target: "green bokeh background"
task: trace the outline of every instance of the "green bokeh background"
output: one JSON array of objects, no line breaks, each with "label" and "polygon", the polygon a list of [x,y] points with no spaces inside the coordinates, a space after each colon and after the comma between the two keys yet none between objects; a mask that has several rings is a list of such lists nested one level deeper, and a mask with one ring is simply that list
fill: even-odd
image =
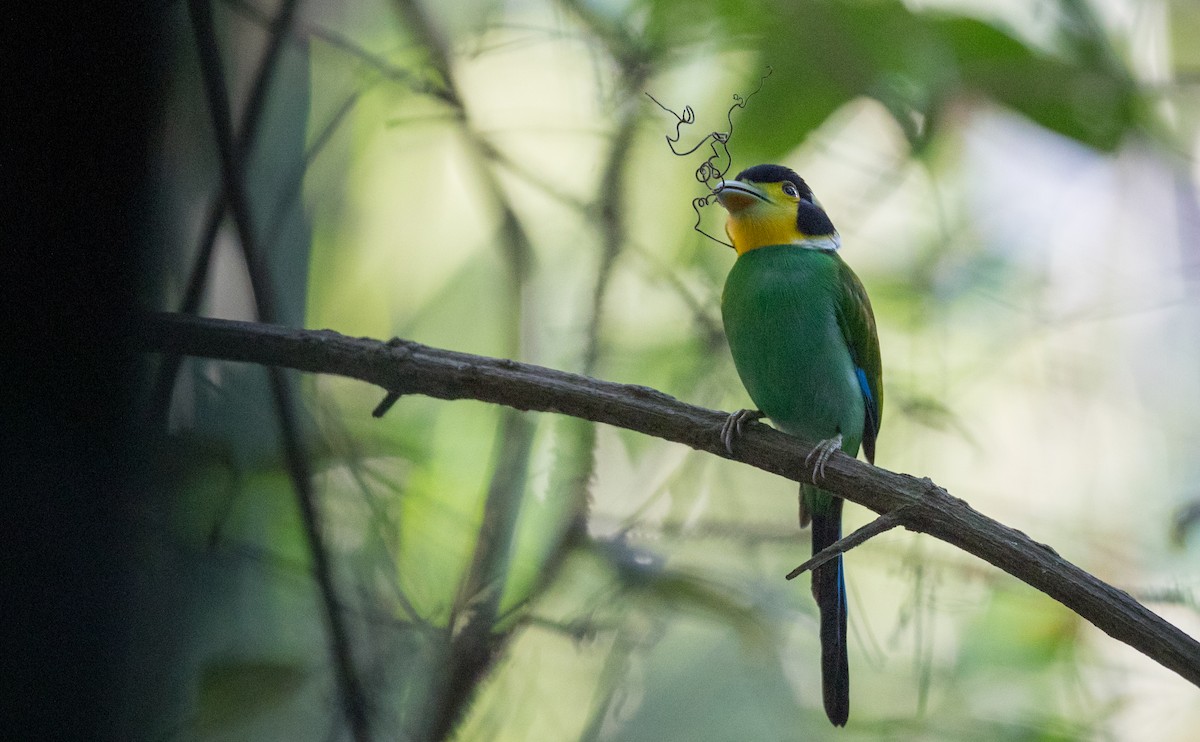
[{"label": "green bokeh background", "polygon": [[[301,4],[246,168],[254,214],[285,323],[385,339],[393,336],[655,387],[689,402],[729,411],[748,405],[720,333],[719,292],[733,252],[694,231],[695,171],[709,151],[676,158],[664,140],[677,123],[643,94],[697,118],[681,130],[684,149],[727,125],[732,96],[762,89],[732,115],[729,174],[763,161],[788,164],[808,179],[843,236],[843,254],[870,291],[879,323],[887,400],[876,463],[931,479],[1196,632],[1197,536],[1173,519],[1200,496],[1200,213],[1196,167],[1200,10],[1193,2],[896,2],[721,0],[471,2]],[[335,377],[297,377],[328,547],[377,739],[431,739],[439,707],[458,703],[453,740],[1192,739],[1200,723],[1197,690],[996,569],[932,539],[893,530],[848,555],[853,712],[846,730],[834,732],[821,712],[815,613],[806,582],[781,579],[809,550],[796,522],[795,484],[661,441],[550,415],[515,413],[476,403],[404,398],[381,420],[370,416],[381,390]],[[189,360],[178,383],[137,583],[146,621],[134,627],[124,723],[133,738],[347,740],[306,543],[282,461],[261,369]],[[181,5],[160,149],[165,279],[148,294],[158,309],[176,307],[218,176],[186,11]],[[274,7],[236,0],[215,4],[236,111],[255,75]],[[233,229],[220,235],[203,311],[211,316],[253,317]],[[446,685],[464,630],[492,638],[495,656],[464,699]],[[700,226],[720,236],[721,215],[706,207]],[[871,517],[849,506],[848,530]],[[501,545],[482,556],[482,531]]]}]

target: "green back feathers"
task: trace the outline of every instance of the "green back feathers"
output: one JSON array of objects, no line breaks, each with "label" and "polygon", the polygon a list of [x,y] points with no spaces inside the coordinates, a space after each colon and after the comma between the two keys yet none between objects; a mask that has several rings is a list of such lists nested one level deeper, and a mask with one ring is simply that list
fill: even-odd
[{"label": "green back feathers", "polygon": [[864,398],[865,414],[862,441],[863,450],[868,462],[873,463],[875,446],[880,426],[883,404],[882,367],[877,328],[868,296],[858,277],[840,257],[835,254],[840,270],[840,282],[843,288],[837,306],[837,320],[859,376],[859,382]]}]

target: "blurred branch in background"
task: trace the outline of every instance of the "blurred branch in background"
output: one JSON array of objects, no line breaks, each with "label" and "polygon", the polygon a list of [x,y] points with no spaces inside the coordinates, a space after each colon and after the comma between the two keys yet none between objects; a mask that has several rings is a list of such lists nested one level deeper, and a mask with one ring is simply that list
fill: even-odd
[{"label": "blurred branch in background", "polygon": [[[236,139],[230,143],[232,159],[240,165],[248,161],[260,132],[261,117],[285,40],[290,32],[298,0],[283,0],[276,17],[270,23],[271,33],[235,134]],[[179,311],[186,314],[195,314],[199,310],[208,278],[219,229],[231,199],[227,183],[212,200],[207,213],[198,250],[195,256]],[[165,357],[158,368],[156,381],[149,403],[151,425],[166,427],[172,393],[181,362],[179,357]],[[211,68],[218,53],[215,46],[204,55],[208,61],[205,68]],[[215,73],[221,75],[220,86],[224,87],[223,73],[218,69]],[[211,15],[211,6],[201,11]],[[215,40],[209,40],[204,43],[215,44]],[[194,14],[196,10],[195,6],[189,6]],[[226,126],[222,121],[217,126]]]},{"label": "blurred branch in background", "polygon": [[[536,428],[534,421],[514,410],[504,410],[496,427],[493,464],[471,562],[461,581],[447,625],[449,667],[445,668],[444,691],[436,694],[430,739],[450,738],[469,707],[506,637],[495,629],[508,578]],[[419,0],[396,0],[395,9],[407,29],[427,55],[429,67],[444,87],[442,98],[452,110],[454,120],[467,143],[476,178],[484,185],[488,211],[498,211],[501,225],[497,239],[504,269],[505,303],[497,309],[504,320],[505,347],[513,357],[524,357],[532,352],[533,340],[527,328],[538,326],[540,305],[530,298],[532,273],[535,269],[533,247],[507,193],[490,167],[493,150],[476,130],[459,87],[450,44]]]},{"label": "blurred branch in background", "polygon": [[[243,170],[254,136],[258,114],[275,61],[275,54],[286,34],[295,3],[285,1],[252,97],[240,142],[235,136],[229,96],[213,15],[212,0],[189,0],[188,6],[196,38],[212,125],[219,156],[224,195],[212,209],[212,223],[216,223],[226,201],[238,236],[259,319],[268,323],[278,319],[274,285],[259,251]],[[309,453],[302,437],[291,385],[282,368],[267,369],[287,469],[304,524],[316,581],[323,603],[329,646],[347,723],[356,742],[367,742],[371,736],[366,700],[353,656],[352,645],[341,611],[317,505]],[[193,275],[194,293],[189,286],[188,302],[197,299],[210,255],[215,230],[205,230],[209,242],[203,245]],[[170,389],[179,359],[167,357],[162,371],[163,388]]]},{"label": "blurred branch in background", "polygon": [[1200,500],[1194,500],[1184,504],[1177,512],[1171,526],[1171,540],[1178,547],[1182,547],[1189,538],[1189,534],[1200,526]]}]

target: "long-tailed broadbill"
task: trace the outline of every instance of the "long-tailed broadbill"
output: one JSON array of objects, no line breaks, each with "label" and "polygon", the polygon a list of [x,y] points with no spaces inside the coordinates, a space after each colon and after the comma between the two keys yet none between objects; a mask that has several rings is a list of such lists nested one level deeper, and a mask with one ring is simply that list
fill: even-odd
[{"label": "long-tailed broadbill", "polygon": [[[758,410],[733,413],[721,433],[728,449],[746,421],[766,416],[781,431],[817,444],[809,458],[813,466],[812,482],[800,486],[800,525],[812,524],[812,550],[814,554],[841,538],[842,500],[818,486],[828,457],[838,449],[854,457],[861,448],[872,463],[882,408],[882,372],[877,330],[868,297],[859,279],[839,255],[840,235],[804,180],[791,169],[777,165],[758,165],[717,186],[716,198],[729,214],[725,230],[738,256],[725,282],[721,305],[725,330],[737,372]],[[849,682],[847,644],[847,604],[841,555],[812,571],[812,591],[819,610],[824,709],[833,725],[844,726],[849,715]]]}]

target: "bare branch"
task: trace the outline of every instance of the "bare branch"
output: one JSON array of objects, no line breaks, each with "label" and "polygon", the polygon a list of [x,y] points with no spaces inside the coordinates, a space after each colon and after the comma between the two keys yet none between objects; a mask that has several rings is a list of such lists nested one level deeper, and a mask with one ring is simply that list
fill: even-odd
[{"label": "bare branch", "polygon": [[[419,394],[444,399],[473,399],[525,410],[555,412],[628,429],[742,462],[798,482],[809,481],[812,473],[803,462],[812,445],[759,424],[748,426],[735,455],[727,453],[718,434],[727,414],[690,405],[648,387],[617,384],[528,364],[443,350],[404,340],[380,341],[347,337],[328,330],[317,331],[153,313],[140,321],[135,343],[141,350],[261,364],[356,378],[402,394]],[[827,461],[822,488],[883,514],[892,512],[908,530],[928,533],[990,563],[1057,600],[1111,636],[1126,643],[1200,687],[1200,644],[1129,596],[1063,559],[1052,549],[980,513],[928,480],[888,471],[838,453]]]},{"label": "bare branch", "polygon": [[903,524],[902,509],[886,513],[850,534],[829,545],[785,575],[785,579],[791,580],[807,571],[815,569],[836,557],[878,535]]}]

